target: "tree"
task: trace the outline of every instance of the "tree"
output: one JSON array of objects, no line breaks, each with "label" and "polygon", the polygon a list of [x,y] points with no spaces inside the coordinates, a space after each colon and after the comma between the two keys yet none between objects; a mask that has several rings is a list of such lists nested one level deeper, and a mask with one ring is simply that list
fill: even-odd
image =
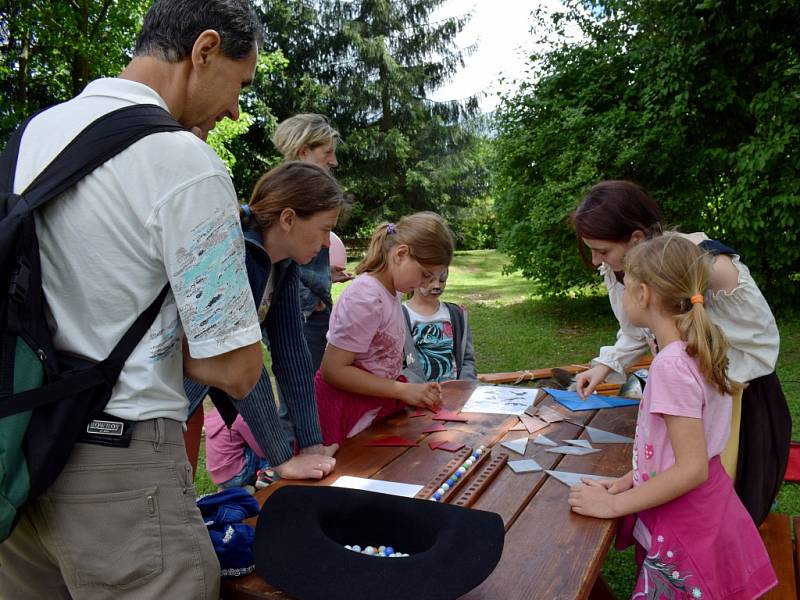
[{"label": "tree", "polygon": [[[327,116],[345,139],[339,150],[340,166],[336,174],[357,202],[346,233],[363,235],[379,218],[394,218],[412,210],[436,210],[453,219],[476,197],[486,194],[488,177],[486,163],[479,160],[477,135],[467,122],[477,113],[477,101],[437,103],[426,98],[428,93],[446,81],[463,63],[463,55],[453,47],[454,36],[465,26],[467,16],[430,23],[430,13],[445,0],[317,0],[313,2],[263,2],[261,8],[267,32],[267,49],[281,54],[286,61],[260,84],[254,95],[268,104],[279,121],[299,112],[317,112]],[[264,155],[264,143],[273,130],[268,123],[257,122],[241,140],[243,155],[256,156],[262,168],[276,159]],[[258,167],[253,161],[235,173],[239,183],[257,177]]]},{"label": "tree", "polygon": [[0,107],[0,139],[5,139],[22,119],[42,108],[68,99],[80,92],[90,80],[102,76],[114,76],[128,62],[132,46],[150,0],[77,0],[59,1],[31,0],[27,2],[5,2],[0,5],[0,88],[3,92]]},{"label": "tree", "polygon": [[577,24],[584,35],[580,42],[570,42],[563,37],[545,53],[530,58],[538,77],[504,100],[498,115],[498,214],[505,232],[503,244],[512,257],[512,264],[559,293],[597,278],[579,265],[567,217],[588,187],[602,179],[633,179],[646,187],[661,203],[668,224],[704,231],[738,249],[773,302],[791,300],[798,292],[800,249],[796,216],[800,200],[797,184],[800,160],[793,150],[800,138],[800,59],[794,30],[800,16],[797,2],[772,2],[660,0],[609,0],[601,2],[570,2],[567,11],[546,21],[540,13],[534,30],[550,35],[562,33],[567,25]]}]

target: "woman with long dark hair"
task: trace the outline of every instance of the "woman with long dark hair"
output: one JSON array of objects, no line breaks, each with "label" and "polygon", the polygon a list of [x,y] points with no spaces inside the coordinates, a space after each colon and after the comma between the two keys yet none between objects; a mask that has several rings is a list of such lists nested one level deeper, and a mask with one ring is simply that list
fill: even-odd
[{"label": "woman with long dark hair", "polygon": [[[734,399],[731,439],[722,459],[727,471],[734,478],[737,493],[757,525],[765,519],[780,488],[786,469],[791,431],[791,417],[775,369],[779,348],[779,333],[774,317],[766,300],[736,251],[702,233],[691,233],[684,236],[714,256],[710,286],[704,303],[712,321],[721,327],[728,340],[728,376],[737,384]],[[620,325],[615,344],[602,347],[591,368],[576,377],[578,393],[585,398],[604,380],[622,381],[626,368],[634,363],[650,347],[657,351],[650,331],[631,325],[623,309],[624,277],[623,260],[628,250],[645,240],[662,234],[662,219],[658,204],[643,188],[629,181],[604,181],[591,188],[573,214],[572,219],[584,258],[598,268],[607,288],[612,309]]]}]

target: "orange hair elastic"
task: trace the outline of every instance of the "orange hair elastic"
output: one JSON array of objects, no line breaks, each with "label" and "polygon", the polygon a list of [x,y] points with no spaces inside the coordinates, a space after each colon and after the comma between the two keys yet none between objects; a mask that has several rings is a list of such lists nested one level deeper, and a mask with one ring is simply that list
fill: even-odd
[{"label": "orange hair elastic", "polygon": [[701,294],[698,294],[691,296],[690,300],[692,305],[697,304],[704,304],[704,296]]}]

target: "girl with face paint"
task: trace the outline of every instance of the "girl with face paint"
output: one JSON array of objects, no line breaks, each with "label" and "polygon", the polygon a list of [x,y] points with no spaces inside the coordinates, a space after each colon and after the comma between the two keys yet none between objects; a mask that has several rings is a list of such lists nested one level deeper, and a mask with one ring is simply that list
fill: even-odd
[{"label": "girl with face paint", "polygon": [[404,375],[411,381],[424,381],[439,382],[458,379],[473,380],[477,379],[471,332],[465,307],[439,300],[445,289],[449,271],[445,270],[437,281],[426,287],[414,289],[410,298],[403,306],[406,325],[406,338],[404,348]]}]

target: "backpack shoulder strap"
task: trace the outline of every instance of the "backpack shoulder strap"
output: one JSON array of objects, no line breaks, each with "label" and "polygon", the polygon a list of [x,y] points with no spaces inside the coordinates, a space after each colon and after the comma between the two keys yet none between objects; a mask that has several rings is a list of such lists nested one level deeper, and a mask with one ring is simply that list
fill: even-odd
[{"label": "backpack shoulder strap", "polygon": [[25,120],[11,135],[0,157],[0,194],[9,194],[13,193],[13,186],[20,143],[26,127],[36,115],[32,115]]},{"label": "backpack shoulder strap", "polygon": [[102,116],[90,124],[76,136],[34,180],[23,193],[26,199],[27,210],[34,210],[52,198],[59,195],[102,164],[137,141],[153,133],[165,131],[179,131],[184,129],[167,111],[156,105],[142,104],[123,107]]}]

